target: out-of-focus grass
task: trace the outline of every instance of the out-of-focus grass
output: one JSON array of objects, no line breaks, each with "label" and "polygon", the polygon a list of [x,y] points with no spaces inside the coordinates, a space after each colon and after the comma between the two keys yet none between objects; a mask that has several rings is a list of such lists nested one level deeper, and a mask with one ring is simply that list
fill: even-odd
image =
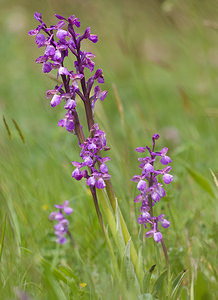
[{"label": "out-of-focus grass", "polygon": [[[58,121],[64,114],[62,107],[51,109],[45,95],[45,90],[53,88],[55,83],[41,73],[41,66],[34,64],[34,59],[42,53],[34,44],[33,38],[27,36],[27,31],[37,26],[32,14],[39,10],[48,23],[55,23],[54,13],[66,15],[75,14],[81,19],[83,29],[88,26],[100,37],[98,45],[87,44],[88,49],[96,54],[96,67],[102,67],[105,77],[104,88],[109,91],[106,101],[97,105],[96,119],[106,131],[112,159],[109,166],[117,197],[137,246],[139,226],[135,223],[139,211],[133,203],[137,188],[130,180],[133,175],[138,173],[137,155],[134,151],[135,147],[149,144],[153,133],[160,132],[159,147],[167,146],[173,161],[174,182],[167,190],[167,198],[159,204],[158,210],[165,213],[172,223],[170,229],[164,231],[164,236],[169,252],[173,278],[183,270],[188,269],[182,283],[181,299],[210,299],[216,299],[217,263],[217,210],[215,185],[210,169],[217,175],[217,119],[218,115],[217,100],[217,70],[218,64],[217,45],[217,31],[214,24],[218,13],[216,1],[201,2],[195,1],[180,2],[176,1],[119,1],[65,1],[14,2],[4,2],[1,7],[0,17],[1,35],[0,60],[1,69],[0,84],[0,110],[9,125],[13,139],[9,139],[3,121],[0,122],[1,137],[0,142],[0,186],[1,208],[0,231],[2,236],[6,217],[6,228],[2,244],[1,269],[1,299],[12,299],[19,290],[24,291],[34,299],[116,299],[134,299],[131,289],[126,291],[113,282],[109,253],[100,229],[92,201],[84,182],[73,182],[71,176],[72,169],[71,160],[77,160],[79,156],[76,138],[57,126]],[[54,205],[67,199],[75,210],[70,221],[70,228],[79,247],[79,254],[68,244],[60,247],[56,246],[52,225],[47,219]],[[143,257],[147,268],[157,265],[152,277],[152,282],[166,268],[161,248],[156,245],[157,251],[150,239],[143,242]],[[68,274],[69,283],[62,281],[52,269],[61,265],[72,269]],[[124,121],[120,117],[111,84],[115,84],[123,109]],[[215,196],[202,187],[199,174],[213,187]],[[25,138],[26,144],[23,143],[11,119],[16,121]],[[187,167],[197,172],[198,178],[189,172]],[[89,283],[84,287],[78,285],[84,282]],[[161,299],[167,299],[162,295],[157,295]],[[42,257],[50,263],[43,263]]]}]

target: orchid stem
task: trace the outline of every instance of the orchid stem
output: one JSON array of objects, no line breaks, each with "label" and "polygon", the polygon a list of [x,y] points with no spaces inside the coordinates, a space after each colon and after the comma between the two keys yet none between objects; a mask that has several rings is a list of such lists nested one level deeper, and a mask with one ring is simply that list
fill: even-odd
[{"label": "orchid stem", "polygon": [[163,239],[162,237],[161,242],[162,246],[165,258],[167,267],[168,271],[169,269],[169,262],[167,250],[166,246],[163,240]]}]

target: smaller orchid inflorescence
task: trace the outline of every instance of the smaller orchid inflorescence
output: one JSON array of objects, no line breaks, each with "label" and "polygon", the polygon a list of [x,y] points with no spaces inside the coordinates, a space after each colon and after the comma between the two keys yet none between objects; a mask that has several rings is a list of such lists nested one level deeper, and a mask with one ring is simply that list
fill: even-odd
[{"label": "smaller orchid inflorescence", "polygon": [[49,217],[50,221],[55,220],[59,222],[54,226],[55,233],[57,237],[56,243],[63,244],[67,241],[66,240],[65,234],[69,232],[68,229],[69,221],[68,221],[63,213],[67,214],[65,215],[70,215],[73,211],[74,210],[70,207],[69,206],[69,201],[66,200],[63,205],[54,205],[55,209],[56,208],[60,210],[57,212],[52,212]]},{"label": "smaller orchid inflorescence", "polygon": [[173,180],[173,176],[168,173],[172,170],[170,166],[166,166],[165,168],[156,170],[154,169],[154,165],[157,157],[161,157],[160,163],[164,165],[168,165],[171,161],[170,157],[166,155],[168,150],[165,146],[160,152],[154,152],[155,145],[155,141],[159,138],[159,134],[154,134],[152,139],[153,143],[152,151],[148,146],[144,147],[139,147],[134,150],[140,153],[144,153],[147,149],[151,155],[146,157],[138,159],[140,163],[139,168],[143,170],[141,175],[135,175],[132,179],[132,181],[137,182],[137,189],[141,192],[134,200],[135,203],[141,203],[140,210],[141,214],[136,221],[140,224],[143,224],[146,229],[147,227],[146,223],[151,225],[151,229],[144,236],[149,237],[153,236],[153,237],[156,242],[160,242],[162,239],[162,235],[158,227],[158,223],[160,222],[163,228],[167,228],[170,226],[170,222],[164,218],[164,214],[162,214],[157,217],[153,216],[153,206],[160,201],[159,200],[165,196],[165,191],[162,184],[158,182],[157,177],[161,175],[164,183],[169,184]]}]

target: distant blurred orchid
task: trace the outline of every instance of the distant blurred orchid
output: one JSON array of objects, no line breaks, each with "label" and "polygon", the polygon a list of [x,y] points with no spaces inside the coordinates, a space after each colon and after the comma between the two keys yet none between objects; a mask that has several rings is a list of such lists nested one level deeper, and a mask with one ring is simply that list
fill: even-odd
[{"label": "distant blurred orchid", "polygon": [[73,210],[70,206],[69,208],[69,201],[66,200],[63,205],[54,205],[55,209],[56,208],[60,210],[57,212],[52,212],[49,217],[50,221],[55,220],[59,222],[54,226],[56,237],[57,235],[57,243],[62,244],[63,244],[66,242],[66,238],[65,236],[67,232],[68,234],[68,226],[69,222],[66,218],[64,214],[69,215],[73,212]]}]

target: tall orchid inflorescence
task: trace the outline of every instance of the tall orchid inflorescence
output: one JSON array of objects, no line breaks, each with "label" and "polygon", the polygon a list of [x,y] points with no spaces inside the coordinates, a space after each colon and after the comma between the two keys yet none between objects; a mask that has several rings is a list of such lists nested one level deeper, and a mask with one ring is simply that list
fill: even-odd
[{"label": "tall orchid inflorescence", "polygon": [[156,242],[160,242],[162,239],[162,235],[159,230],[158,223],[160,222],[163,228],[167,228],[170,226],[170,222],[164,218],[164,214],[162,214],[157,217],[153,216],[153,206],[160,201],[159,200],[165,196],[165,191],[163,187],[162,183],[158,182],[157,178],[161,175],[164,183],[169,184],[173,180],[173,176],[168,173],[172,170],[170,166],[166,166],[165,168],[156,170],[154,168],[154,164],[156,161],[157,157],[161,157],[160,163],[164,165],[168,165],[171,161],[170,157],[166,155],[168,150],[165,146],[160,152],[154,152],[155,145],[155,141],[159,138],[159,134],[154,134],[152,139],[153,143],[152,151],[148,146],[144,147],[139,147],[134,150],[140,153],[144,153],[147,149],[150,155],[151,156],[144,157],[138,159],[140,163],[139,167],[142,171],[141,175],[135,175],[131,180],[137,182],[137,189],[141,192],[134,200],[135,203],[141,203],[140,210],[141,214],[136,221],[140,224],[143,224],[145,228],[147,228],[147,224],[151,224],[151,229],[144,236],[149,237],[153,236],[153,237]]},{"label": "tall orchid inflorescence", "polygon": [[[81,153],[82,163],[73,161],[72,163],[76,168],[72,173],[72,177],[78,180],[85,178],[88,186],[101,189],[105,187],[105,180],[111,179],[108,173],[108,169],[105,163],[110,157],[101,158],[101,150],[108,150],[105,133],[99,129],[98,124],[94,124],[94,110],[96,101],[99,99],[103,101],[107,95],[107,91],[101,91],[99,84],[104,83],[104,77],[101,69],[96,70],[94,74],[87,79],[84,74],[85,68],[93,72],[95,63],[91,60],[96,56],[93,53],[81,50],[81,43],[87,39],[94,43],[98,41],[98,36],[91,33],[89,26],[82,35],[76,33],[75,29],[80,27],[80,20],[73,15],[67,19],[59,15],[55,15],[59,22],[55,25],[48,27],[42,20],[41,14],[36,12],[33,17],[40,23],[36,29],[29,31],[29,35],[36,35],[35,40],[39,48],[44,47],[44,54],[36,59],[36,63],[42,64],[42,69],[44,73],[48,73],[55,69],[57,72],[57,79],[61,76],[62,80],[62,84],[57,84],[54,89],[47,91],[47,98],[51,98],[51,106],[54,107],[64,101],[64,107],[67,111],[64,118],[59,121],[58,126],[65,127],[68,132],[76,134],[81,148]],[[84,102],[90,135],[86,140],[80,123],[76,108],[77,104],[76,95]],[[64,65],[65,59],[70,53],[75,57],[74,70],[70,70]],[[88,169],[81,171],[82,167],[87,167]],[[93,87],[96,82],[98,83],[92,92]],[[63,29],[67,24],[67,30]]]}]

